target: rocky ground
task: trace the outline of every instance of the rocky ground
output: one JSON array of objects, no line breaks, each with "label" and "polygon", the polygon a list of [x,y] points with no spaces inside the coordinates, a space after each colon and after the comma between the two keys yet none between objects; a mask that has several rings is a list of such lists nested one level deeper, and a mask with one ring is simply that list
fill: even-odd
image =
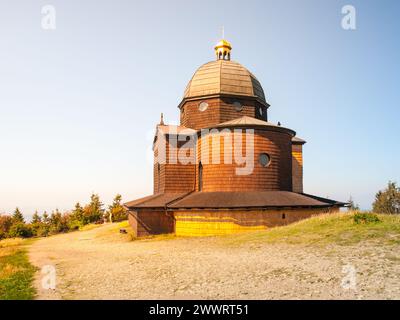
[{"label": "rocky ground", "polygon": [[168,237],[131,241],[128,235],[119,234],[116,225],[106,225],[87,231],[58,235],[37,241],[30,247],[30,260],[40,269],[45,265],[53,265],[56,269],[56,290],[44,290],[41,285],[43,274],[37,271],[36,284],[39,299],[400,299],[400,245],[383,246],[364,242],[356,245],[342,246],[331,244],[324,246],[289,244],[242,243],[234,246],[225,238],[180,238]]}]

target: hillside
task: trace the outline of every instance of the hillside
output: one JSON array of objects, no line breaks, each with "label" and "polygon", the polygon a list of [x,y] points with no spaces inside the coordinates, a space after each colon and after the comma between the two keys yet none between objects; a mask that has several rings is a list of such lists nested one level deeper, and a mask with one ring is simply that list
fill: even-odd
[{"label": "hillside", "polygon": [[[238,236],[229,237],[228,241],[230,244],[253,243],[280,243],[293,244],[316,245],[326,245],[331,244],[343,246],[356,244],[360,242],[373,241],[382,245],[400,244],[400,216],[392,215],[385,215],[346,213],[338,213],[336,214],[323,215],[300,221],[296,223],[281,227],[274,228],[267,231],[261,231],[243,234]],[[378,218],[379,221],[373,222],[363,221],[372,217],[372,219]]]},{"label": "hillside", "polygon": [[[33,242],[29,254],[31,262],[39,268],[48,264],[55,265],[57,272],[57,288],[53,292],[40,289],[40,275],[38,271],[35,285],[40,299],[170,299],[182,298],[193,299],[400,299],[400,235],[399,218],[392,216],[379,216],[380,222],[356,223],[352,214],[337,214],[313,218],[291,225],[265,231],[220,237],[198,238],[181,238],[170,235],[137,240],[118,232],[123,224],[105,225],[84,231],[54,236]],[[354,270],[355,286],[349,289],[343,284],[350,270]]]}]

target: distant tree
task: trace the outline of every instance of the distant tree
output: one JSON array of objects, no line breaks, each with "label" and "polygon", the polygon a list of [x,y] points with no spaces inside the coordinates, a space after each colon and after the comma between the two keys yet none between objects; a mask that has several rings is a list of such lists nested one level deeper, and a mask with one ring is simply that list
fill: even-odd
[{"label": "distant tree", "polygon": [[33,224],[37,224],[42,222],[42,220],[39,214],[38,215],[38,211],[34,211],[36,212],[33,214],[31,223]]},{"label": "distant tree", "polygon": [[84,210],[80,204],[79,202],[77,203],[76,204],[74,209],[71,213],[69,217],[69,228],[72,230],[76,230],[85,225],[85,221]]},{"label": "distant tree", "polygon": [[62,214],[60,222],[60,228],[61,228],[60,232],[68,232],[70,228],[69,227],[70,217],[70,213],[66,212]]},{"label": "distant tree", "polygon": [[25,223],[25,221],[23,215],[19,209],[18,207],[17,207],[14,212],[12,216],[13,223]]},{"label": "distant tree", "polygon": [[80,221],[84,219],[84,212],[83,207],[79,204],[81,203],[77,202],[73,211],[72,210],[72,214],[77,220],[81,220]]},{"label": "distant tree", "polygon": [[103,203],[101,203],[99,196],[96,194],[92,194],[91,197],[91,202],[87,205],[84,208],[85,224],[90,223],[95,223],[100,222],[104,214]]},{"label": "distant tree", "polygon": [[348,201],[349,206],[348,207],[348,211],[359,211],[360,209],[359,205],[357,203],[356,205],[351,195]]},{"label": "distant tree", "polygon": [[33,236],[37,236],[42,225],[41,218],[37,211],[36,210],[32,217],[31,222],[31,227]]},{"label": "distant tree", "polygon": [[377,213],[392,214],[400,214],[400,189],[395,182],[389,181],[387,188],[383,190],[376,193],[375,200],[373,204],[373,211]]},{"label": "distant tree", "polygon": [[68,220],[64,215],[63,216],[57,208],[55,211],[55,212],[52,213],[50,217],[50,233],[54,234],[68,231],[69,227],[68,226],[67,220]]},{"label": "distant tree", "polygon": [[45,210],[42,217],[42,222],[46,224],[47,224],[51,221],[49,221],[49,216]]},{"label": "distant tree", "polygon": [[13,221],[10,215],[0,214],[0,240],[7,237],[10,229],[12,225]]},{"label": "distant tree", "polygon": [[42,216],[41,222],[37,228],[35,229],[34,227],[34,231],[37,236],[47,237],[50,233],[50,220],[49,216],[45,210]]},{"label": "distant tree", "polygon": [[117,194],[114,199],[112,205],[110,205],[108,211],[107,210],[106,215],[108,218],[109,222],[115,222],[125,220],[127,219],[127,213],[126,209],[121,205],[122,197],[120,194]]}]

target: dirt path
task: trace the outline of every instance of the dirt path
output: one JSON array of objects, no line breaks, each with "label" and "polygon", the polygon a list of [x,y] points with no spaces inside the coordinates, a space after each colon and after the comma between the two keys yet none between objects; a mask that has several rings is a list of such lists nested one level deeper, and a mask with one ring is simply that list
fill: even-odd
[{"label": "dirt path", "polygon": [[[308,247],[296,245],[268,244],[257,245],[247,244],[234,248],[228,246],[219,238],[194,238],[160,239],[129,241],[128,236],[119,234],[115,226],[108,225],[91,230],[54,236],[34,242],[30,250],[30,259],[39,269],[44,265],[54,265],[57,273],[57,285],[55,290],[45,290],[41,288],[41,273],[37,273],[36,285],[38,292],[38,299],[282,299],[400,299],[400,246],[385,247],[360,245],[344,247],[332,246],[324,248]],[[348,264],[354,266],[356,272],[356,289],[345,289],[340,285],[344,276],[343,266]]]}]

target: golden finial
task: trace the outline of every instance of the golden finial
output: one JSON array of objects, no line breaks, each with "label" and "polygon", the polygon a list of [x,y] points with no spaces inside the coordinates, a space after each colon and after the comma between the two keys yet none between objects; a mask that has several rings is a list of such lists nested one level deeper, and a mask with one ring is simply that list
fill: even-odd
[{"label": "golden finial", "polygon": [[214,49],[216,54],[217,60],[230,60],[230,53],[232,49],[232,47],[230,43],[227,40],[223,39],[222,40],[218,42]]}]

